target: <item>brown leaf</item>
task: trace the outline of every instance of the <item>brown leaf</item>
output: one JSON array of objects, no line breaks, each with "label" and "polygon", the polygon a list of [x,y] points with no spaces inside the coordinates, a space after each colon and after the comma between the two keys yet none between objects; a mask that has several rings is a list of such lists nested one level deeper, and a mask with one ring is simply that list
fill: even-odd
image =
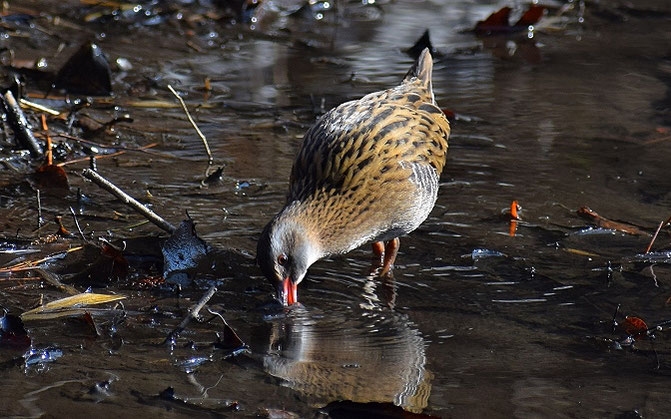
[{"label": "brown leaf", "polygon": [[502,8],[498,11],[490,15],[486,20],[477,22],[475,29],[476,32],[497,32],[508,31],[510,28],[509,19],[511,8],[506,6]]},{"label": "brown leaf", "polygon": [[43,188],[49,188],[68,189],[69,187],[68,178],[66,173],[62,167],[51,164],[46,164],[38,168],[34,176],[36,181],[39,186]]},{"label": "brown leaf", "polygon": [[637,317],[627,316],[623,322],[622,322],[621,326],[627,334],[633,336],[640,335],[645,336],[645,334],[648,329],[647,325],[642,319]]},{"label": "brown leaf", "polygon": [[544,13],[545,9],[543,6],[534,5],[530,5],[526,12],[524,13],[515,25],[516,26],[523,26],[525,27],[531,25],[535,25],[542,17]]},{"label": "brown leaf", "polygon": [[129,263],[123,255],[122,250],[117,248],[108,242],[102,242],[101,253],[104,259],[110,260],[111,266],[110,275],[111,279],[124,279],[128,276],[129,268]]}]

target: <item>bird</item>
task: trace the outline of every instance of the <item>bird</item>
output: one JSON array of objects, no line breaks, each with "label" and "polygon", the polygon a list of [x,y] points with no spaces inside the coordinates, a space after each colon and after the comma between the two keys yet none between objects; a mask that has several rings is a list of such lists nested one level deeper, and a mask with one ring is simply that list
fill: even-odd
[{"label": "bird", "polygon": [[450,125],[445,115],[437,105],[432,88],[433,60],[428,48],[423,50],[400,84],[389,89],[371,93],[357,100],[346,102],[328,111],[308,129],[292,166],[287,197],[284,206],[263,229],[257,244],[257,261],[263,273],[275,287],[277,299],[286,307],[298,302],[297,288],[312,264],[323,258],[346,253],[370,242],[381,266],[380,276],[390,275],[400,244],[399,237],[412,232],[428,217],[436,202],[440,176],[446,161]]}]

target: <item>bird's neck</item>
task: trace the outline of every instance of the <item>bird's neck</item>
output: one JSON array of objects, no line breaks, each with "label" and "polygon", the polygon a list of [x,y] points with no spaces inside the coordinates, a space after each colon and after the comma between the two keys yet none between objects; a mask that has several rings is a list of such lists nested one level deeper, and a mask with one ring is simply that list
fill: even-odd
[{"label": "bird's neck", "polygon": [[349,202],[331,202],[330,198],[320,195],[303,200],[296,200],[287,204],[279,216],[282,223],[294,224],[296,231],[302,232],[313,245],[319,259],[333,255],[346,253],[368,241],[373,233],[368,225],[361,225],[360,219],[347,221],[347,217],[342,217],[340,213],[350,211]]}]

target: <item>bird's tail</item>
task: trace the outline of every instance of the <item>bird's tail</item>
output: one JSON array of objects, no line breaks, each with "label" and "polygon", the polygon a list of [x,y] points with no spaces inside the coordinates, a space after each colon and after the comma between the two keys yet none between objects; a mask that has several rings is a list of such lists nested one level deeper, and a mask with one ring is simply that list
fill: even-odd
[{"label": "bird's tail", "polygon": [[408,81],[414,78],[421,80],[422,84],[427,88],[429,92],[432,92],[432,74],[433,62],[431,54],[428,48],[425,48],[404,77],[404,81]]}]

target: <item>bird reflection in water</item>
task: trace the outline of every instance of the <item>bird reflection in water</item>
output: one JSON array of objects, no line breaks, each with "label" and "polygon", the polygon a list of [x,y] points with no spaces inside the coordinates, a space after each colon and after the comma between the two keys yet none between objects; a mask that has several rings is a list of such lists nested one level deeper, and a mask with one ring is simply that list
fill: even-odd
[{"label": "bird reflection in water", "polygon": [[[320,407],[337,400],[349,400],[360,403],[375,402],[390,402],[412,412],[421,412],[427,405],[431,389],[432,374],[426,370],[425,341],[407,316],[381,307],[390,303],[383,297],[377,298],[371,281],[382,281],[371,274],[364,295],[365,302],[362,306],[375,306],[374,310],[342,308],[334,308],[324,311],[311,308],[297,307],[288,312],[286,317],[272,320],[263,362],[265,372],[283,380],[283,384],[300,393],[310,405]],[[395,288],[392,279],[388,284],[376,284],[386,293]]]}]

